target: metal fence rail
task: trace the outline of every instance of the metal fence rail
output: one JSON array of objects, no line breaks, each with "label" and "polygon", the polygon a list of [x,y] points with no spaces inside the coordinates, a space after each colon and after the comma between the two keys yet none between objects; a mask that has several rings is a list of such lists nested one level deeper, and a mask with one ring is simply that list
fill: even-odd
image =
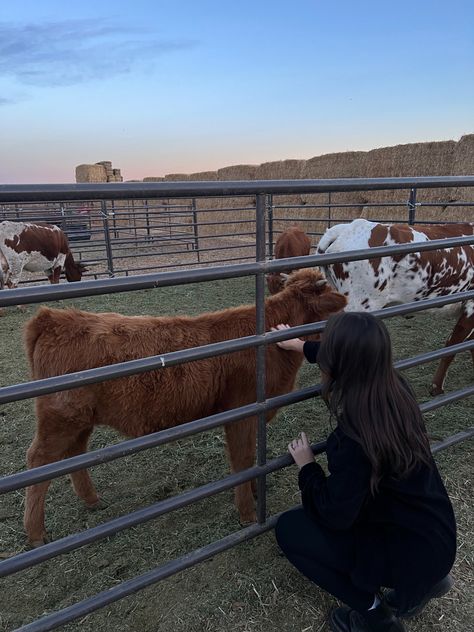
[{"label": "metal fence rail", "polygon": [[[166,367],[256,347],[257,394],[254,403],[68,459],[8,476],[0,479],[0,494],[131,454],[255,415],[258,419],[257,462],[255,466],[79,533],[73,534],[35,550],[22,553],[0,563],[0,576],[6,576],[210,496],[255,478],[258,486],[257,512],[259,524],[235,533],[135,578],[23,627],[22,630],[50,630],[98,609],[272,528],[277,517],[266,516],[266,476],[292,463],[288,454],[266,462],[266,411],[319,395],[319,385],[269,399],[265,395],[265,347],[279,341],[322,331],[325,323],[298,326],[288,331],[265,333],[265,273],[321,265],[474,244],[474,236],[361,250],[345,253],[266,261],[265,256],[272,248],[268,211],[272,194],[424,187],[474,186],[474,176],[456,178],[436,178],[359,180],[181,183],[144,183],[125,185],[52,185],[11,187],[0,185],[0,204],[5,203],[92,199],[104,205],[106,200],[184,197],[242,196],[255,195],[254,221],[256,227],[255,262],[233,265],[106,279],[47,287],[25,287],[0,293],[0,306],[38,303],[43,301],[96,295],[246,276],[256,276],[256,334],[247,337],[51,378],[0,388],[0,403],[10,402]],[[474,290],[388,308],[374,313],[378,318],[387,318],[474,299]],[[474,348],[474,340],[397,361],[396,368],[405,369]],[[421,404],[421,411],[427,412],[474,394],[474,384]],[[433,453],[473,436],[474,428],[469,428],[432,446]],[[114,274],[112,242],[109,238],[107,249],[108,274]],[[124,232],[105,217],[104,231]],[[316,453],[324,451],[326,445],[322,442],[312,447]],[[148,226],[138,225],[133,230],[146,230]]]}]

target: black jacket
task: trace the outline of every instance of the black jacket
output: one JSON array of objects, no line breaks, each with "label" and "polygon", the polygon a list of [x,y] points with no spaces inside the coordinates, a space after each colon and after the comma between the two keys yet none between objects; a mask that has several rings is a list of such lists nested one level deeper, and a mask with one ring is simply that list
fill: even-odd
[{"label": "black jacket", "polygon": [[[456,526],[452,506],[434,460],[430,466],[422,464],[404,479],[387,476],[381,481],[378,492],[373,496],[370,491],[371,465],[360,444],[343,433],[337,426],[328,438],[326,449],[329,477],[316,462],[305,465],[299,472],[299,485],[304,509],[311,518],[329,529],[353,531],[356,545],[353,573],[353,581],[364,589],[375,590],[381,585],[396,587],[405,608],[415,604],[431,586],[448,573],[454,562],[456,550]],[[319,343],[306,342],[304,348],[305,357],[312,363],[316,360]]]}]

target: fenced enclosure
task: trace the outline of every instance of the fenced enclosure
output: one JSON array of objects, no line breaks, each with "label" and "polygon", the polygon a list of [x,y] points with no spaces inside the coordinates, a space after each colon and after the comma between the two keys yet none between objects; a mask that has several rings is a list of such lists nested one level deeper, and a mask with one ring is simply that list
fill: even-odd
[{"label": "fenced enclosure", "polygon": [[[121,184],[124,197],[96,200],[92,199],[47,201],[41,203],[24,200],[13,203],[0,203],[0,220],[43,222],[57,225],[66,232],[75,258],[91,267],[86,276],[95,278],[120,276],[156,270],[187,268],[217,264],[228,264],[254,260],[256,255],[255,199],[248,196],[184,198],[125,198],[127,185]],[[436,197],[424,193],[433,189],[418,189],[415,178],[413,186],[392,190],[389,201],[383,201],[378,189],[372,190],[362,199],[360,191],[333,191],[308,193],[300,187],[296,193],[265,193],[266,256],[272,259],[275,240],[289,226],[297,224],[310,236],[314,247],[325,230],[335,224],[346,223],[360,217],[375,221],[416,224],[454,223],[474,216],[474,201],[458,200],[460,187],[451,179]],[[150,182],[139,186],[150,190]],[[111,190],[109,183],[104,190]]]},{"label": "fenced enclosure", "polygon": [[[152,370],[165,370],[169,366],[256,347],[257,390],[255,403],[149,435],[21,473],[8,476],[0,480],[0,492],[6,493],[92,465],[106,462],[252,416],[258,417],[258,457],[256,466],[143,509],[0,562],[0,576],[6,576],[106,537],[254,478],[258,479],[258,524],[241,530],[162,566],[21,628],[25,630],[49,630],[82,616],[268,530],[275,524],[276,516],[266,516],[266,476],[290,464],[291,460],[287,455],[267,461],[265,412],[316,396],[321,391],[318,385],[268,400],[265,395],[265,347],[278,341],[323,331],[324,323],[300,326],[288,332],[265,333],[264,273],[382,256],[474,244],[474,236],[391,247],[382,247],[334,255],[314,256],[267,262],[265,256],[271,254],[268,224],[268,196],[289,193],[293,190],[322,193],[362,189],[405,188],[408,181],[389,180],[270,183],[206,183],[189,185],[157,184],[143,189],[139,186],[104,188],[100,186],[69,189],[65,187],[0,187],[0,201],[10,204],[18,201],[67,201],[84,196],[102,206],[104,194],[113,197],[116,208],[121,197],[147,199],[171,198],[173,193],[178,198],[217,195],[254,195],[253,219],[256,235],[254,242],[256,262],[188,270],[181,270],[122,278],[109,278],[53,287],[33,287],[3,292],[0,296],[0,306],[37,303],[74,297],[92,296],[220,279],[256,276],[256,331],[254,336],[175,352],[107,367],[92,369],[75,374],[0,388],[0,404]],[[376,314],[380,319],[412,313],[474,298],[474,289],[467,292],[385,309]],[[436,398],[422,405],[422,411],[427,412],[474,394],[474,384]],[[451,348],[432,351],[398,361],[398,368],[407,369],[454,353]],[[410,181],[409,187],[454,186],[474,186],[474,178],[444,178]],[[474,435],[473,428],[466,428],[432,446],[435,452]],[[474,341],[457,344],[456,352],[474,349]],[[313,446],[316,454],[325,450],[323,442]]]}]

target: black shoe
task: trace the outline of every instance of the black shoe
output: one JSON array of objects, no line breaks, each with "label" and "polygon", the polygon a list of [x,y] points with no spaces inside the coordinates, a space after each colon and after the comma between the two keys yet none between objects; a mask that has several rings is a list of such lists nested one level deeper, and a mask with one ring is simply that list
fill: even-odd
[{"label": "black shoe", "polygon": [[398,612],[398,601],[394,590],[389,591],[384,598],[384,603],[401,618],[410,619],[420,614],[430,600],[434,598],[439,598],[447,594],[452,587],[454,582],[450,574],[449,574],[434,586],[420,602],[420,603],[408,610],[403,612]]},{"label": "black shoe", "polygon": [[382,601],[375,609],[361,613],[344,607],[333,609],[330,614],[329,618],[329,622],[332,632],[407,632],[402,623]]}]

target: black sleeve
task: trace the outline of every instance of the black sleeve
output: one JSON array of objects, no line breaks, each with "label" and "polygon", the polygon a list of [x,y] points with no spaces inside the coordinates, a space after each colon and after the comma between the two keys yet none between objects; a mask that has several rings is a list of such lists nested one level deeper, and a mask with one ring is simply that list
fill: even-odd
[{"label": "black sleeve", "polygon": [[303,348],[303,352],[307,361],[310,363],[316,363],[316,360],[320,345],[320,341],[305,341]]},{"label": "black sleeve", "polygon": [[335,437],[333,433],[328,439],[327,457],[330,476],[326,476],[322,468],[315,462],[306,465],[299,471],[299,486],[301,491],[303,506],[306,512],[312,519],[329,528],[340,530],[349,529],[357,519],[368,495],[371,471],[370,463],[363,453],[360,445],[347,437]]}]

